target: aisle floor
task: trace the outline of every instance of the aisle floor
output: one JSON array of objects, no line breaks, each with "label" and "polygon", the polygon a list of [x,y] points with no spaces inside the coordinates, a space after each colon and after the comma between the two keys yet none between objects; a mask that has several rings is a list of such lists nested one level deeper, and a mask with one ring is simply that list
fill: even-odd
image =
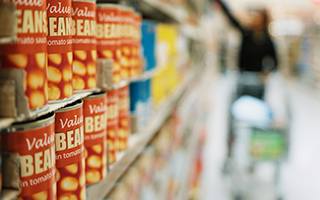
[{"label": "aisle floor", "polygon": [[[270,80],[267,89],[266,100],[276,112],[275,115],[278,119],[287,119],[286,110],[286,106],[290,107],[291,118],[290,128],[289,151],[287,160],[281,166],[280,183],[279,188],[284,200],[320,200],[320,159],[317,158],[320,153],[320,135],[318,132],[320,125],[317,121],[320,117],[320,98],[312,94],[313,92],[305,92],[306,88],[302,83],[296,82],[285,84],[279,76],[275,75]],[[201,188],[203,195],[199,199],[210,200],[233,200],[232,190],[236,180],[234,176],[230,176],[222,174],[222,170],[227,152],[227,136],[228,108],[230,103],[233,84],[234,84],[234,75],[230,74],[221,78],[218,83],[214,83],[211,87],[212,91],[210,97],[214,103],[208,123],[208,135],[203,157],[204,163]],[[257,166],[255,172],[251,175],[248,173],[243,174],[240,185],[247,185],[245,200],[272,200],[276,199],[276,188],[274,182],[274,176],[275,168],[273,164],[266,162]]]}]

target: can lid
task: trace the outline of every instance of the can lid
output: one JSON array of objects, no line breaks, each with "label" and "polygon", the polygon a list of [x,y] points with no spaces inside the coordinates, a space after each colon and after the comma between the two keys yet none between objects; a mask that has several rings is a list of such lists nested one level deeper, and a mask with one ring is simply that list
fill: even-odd
[{"label": "can lid", "polygon": [[84,100],[87,99],[92,99],[97,98],[106,97],[106,92],[102,91],[104,92],[100,92],[94,93],[92,94],[87,97],[83,98]]},{"label": "can lid", "polygon": [[57,113],[67,111],[73,110],[78,108],[82,106],[83,105],[83,101],[80,99],[72,103],[65,106],[65,107],[58,109],[60,110],[54,111]]},{"label": "can lid", "polygon": [[47,114],[42,116],[35,119],[30,120],[26,121],[13,123],[11,126],[0,131],[3,132],[13,132],[27,130],[44,127],[54,122],[55,118],[55,113],[53,112],[51,112]]},{"label": "can lid", "polygon": [[96,6],[98,8],[118,8],[119,10],[120,6],[119,4],[105,3],[97,3]]}]

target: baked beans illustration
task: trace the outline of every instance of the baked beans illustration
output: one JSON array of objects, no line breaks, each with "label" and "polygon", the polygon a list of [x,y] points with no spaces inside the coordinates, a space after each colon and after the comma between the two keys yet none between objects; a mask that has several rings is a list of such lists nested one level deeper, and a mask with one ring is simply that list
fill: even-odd
[{"label": "baked beans illustration", "polygon": [[96,4],[94,0],[88,0],[84,1],[78,0],[72,0],[73,20],[72,32],[73,38],[73,89],[76,91],[85,91],[95,89],[97,86],[97,69],[96,62],[97,58],[96,43]]},{"label": "baked beans illustration", "polygon": [[118,95],[118,90],[117,90],[106,91],[107,95],[107,134],[108,152],[109,150],[108,159],[108,164],[112,164],[116,161],[116,157],[118,150],[118,129],[119,125],[118,120],[119,115],[118,100],[119,102]]},{"label": "baked beans illustration", "polygon": [[[17,38],[16,42],[0,45],[0,68],[5,69],[17,69],[24,70],[26,74],[26,78],[17,84],[23,85],[25,95],[28,99],[29,109],[33,110],[42,108],[48,103],[47,90],[48,85],[47,80],[47,37],[48,29],[47,22],[46,1],[42,0],[34,1],[30,2],[26,1],[21,1],[9,0],[9,2],[15,2],[16,6],[16,13],[18,17],[17,24]],[[5,0],[0,0],[1,3]]]},{"label": "baked beans illustration", "polygon": [[106,93],[104,92],[93,94],[83,100],[84,128],[84,137],[86,165],[86,184],[92,184],[98,182],[106,177],[107,171],[107,155],[106,140],[107,116]]},{"label": "baked beans illustration", "polygon": [[14,124],[10,127],[1,131],[2,140],[1,141],[1,150],[7,152],[16,153],[20,155],[20,164],[19,169],[20,173],[20,182],[19,184],[21,191],[18,197],[19,200],[30,200],[28,199],[37,200],[39,199],[44,200],[56,200],[56,175],[55,152],[55,142],[54,123],[55,117],[54,112],[33,120]]},{"label": "baked beans illustration", "polygon": [[120,9],[118,5],[112,4],[106,4],[100,3],[102,4],[97,4],[97,8],[96,12],[97,16],[97,50],[99,59],[113,59],[114,62],[113,67],[113,83],[119,83],[121,80],[120,70],[121,70],[121,57],[122,53],[121,50],[121,22]]},{"label": "baked beans illustration", "polygon": [[130,132],[130,102],[129,87],[128,85],[123,87],[118,90],[119,102],[119,120],[118,139],[118,150],[121,151],[127,149],[128,145],[128,140]]},{"label": "baked beans illustration", "polygon": [[58,100],[62,100],[67,99],[73,95],[72,76],[73,51],[72,44],[72,7],[71,0],[47,0],[48,28],[49,29],[47,38],[48,40],[47,44],[48,56],[48,97],[50,102],[54,102]]},{"label": "baked beans illustration", "polygon": [[56,165],[57,199],[60,200],[69,199],[73,199],[86,200],[86,183],[85,170],[84,139],[83,116],[82,100],[79,100],[69,105],[56,111],[55,124],[55,137],[56,159]]}]

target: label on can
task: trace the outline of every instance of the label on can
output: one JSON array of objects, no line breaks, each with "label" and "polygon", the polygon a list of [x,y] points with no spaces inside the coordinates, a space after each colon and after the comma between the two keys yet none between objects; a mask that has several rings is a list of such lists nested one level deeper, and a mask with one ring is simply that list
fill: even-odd
[{"label": "label on can", "polygon": [[72,0],[72,11],[73,25],[72,29],[73,39],[73,86],[74,90],[84,90],[93,89],[97,87],[97,82],[96,78],[97,74],[96,59],[97,59],[96,44],[96,5],[95,1],[80,1]]},{"label": "label on can", "polygon": [[48,29],[48,39],[47,43],[48,55],[48,96],[49,100],[55,100],[67,98],[73,95],[72,78],[72,65],[73,61],[72,42],[72,9],[71,0],[47,0]]},{"label": "label on can", "polygon": [[118,91],[116,90],[112,90],[107,92],[107,141],[109,149],[109,156],[108,154],[109,164],[113,164],[116,160],[116,156],[118,149],[118,128],[119,124],[118,119],[119,115],[118,102]]},{"label": "label on can", "polygon": [[118,145],[119,151],[125,150],[128,146],[128,139],[130,132],[130,103],[129,86],[125,86],[125,87],[120,88],[118,92],[119,98],[119,122],[118,141]]},{"label": "label on can", "polygon": [[27,76],[26,76],[25,80],[22,80],[25,87],[25,94],[29,99],[29,108],[34,109],[42,107],[47,104],[47,97],[46,93],[47,89],[47,69],[46,71],[47,35],[48,29],[47,24],[46,1],[42,0],[28,2],[30,1],[6,0],[0,0],[0,2],[15,2],[16,6],[16,15],[18,16],[17,25],[17,41],[9,44],[0,45],[0,68],[11,69],[20,69],[25,71]]},{"label": "label on can", "polygon": [[107,114],[106,97],[105,95],[102,97],[92,98],[88,98],[83,100],[84,127],[85,152],[86,162],[86,183],[89,184],[95,183],[101,180],[106,176],[107,170],[107,157],[106,140]]},{"label": "label on can", "polygon": [[121,74],[122,78],[127,78],[131,76],[130,73],[132,66],[132,54],[136,51],[132,49],[133,45],[133,37],[134,13],[132,10],[128,9],[122,9],[121,12],[122,26],[121,31],[122,35],[121,46],[122,51],[121,62]]},{"label": "label on can", "polygon": [[21,189],[21,192],[19,196],[22,199],[43,199],[52,200],[56,199],[56,177],[55,179],[56,172],[55,163],[54,128],[54,122],[46,126],[39,128],[29,130],[14,132],[1,133],[2,139],[2,151],[16,153],[20,155],[20,181],[19,185]]},{"label": "label on can", "polygon": [[130,76],[133,77],[138,75],[142,73],[141,64],[140,54],[141,52],[141,30],[142,18],[140,14],[134,14],[133,29],[132,35],[133,39],[132,52],[132,67],[130,70]]},{"label": "label on can", "polygon": [[78,199],[85,200],[86,196],[85,166],[84,149],[83,115],[82,106],[81,106],[72,110],[57,112],[55,119],[55,130],[56,164],[57,170],[56,174],[57,186],[57,199],[69,198],[70,199]]},{"label": "label on can", "polygon": [[97,41],[97,48],[98,58],[105,59],[114,59],[113,72],[113,83],[117,83],[121,81],[120,71],[121,67],[120,65],[121,57],[121,26],[120,9],[115,7],[98,7],[96,11],[97,17],[97,35],[96,33]]}]

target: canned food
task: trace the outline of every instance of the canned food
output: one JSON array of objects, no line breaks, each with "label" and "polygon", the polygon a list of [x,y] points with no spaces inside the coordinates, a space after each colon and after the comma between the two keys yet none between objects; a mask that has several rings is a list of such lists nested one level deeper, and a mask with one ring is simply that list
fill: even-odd
[{"label": "canned food", "polygon": [[127,78],[131,77],[130,73],[132,66],[132,56],[135,52],[134,53],[135,49],[133,49],[133,33],[134,11],[131,7],[121,6],[121,22],[122,20],[121,35],[122,39],[121,40],[121,48],[122,52],[121,61],[121,74],[122,78]]},{"label": "canned food", "polygon": [[83,110],[82,108],[83,102],[79,100],[63,108],[56,111],[55,124],[55,136],[56,158],[56,165],[57,169],[56,173],[57,189],[57,199],[78,199],[82,200],[86,199],[86,187],[85,168],[84,145],[83,118]]},{"label": "canned food", "polygon": [[130,100],[129,91],[129,87],[128,85],[119,89],[118,93],[119,99],[119,122],[118,141],[118,150],[121,151],[127,149],[128,145],[128,140],[130,132]]},{"label": "canned food", "polygon": [[120,10],[118,5],[114,4],[97,4],[97,34],[96,33],[97,41],[97,51],[99,59],[113,59],[114,63],[112,68],[113,74],[113,83],[117,83],[121,81],[120,71],[121,69],[120,60],[121,62],[121,25]]},{"label": "canned food", "polygon": [[118,96],[118,90],[110,90],[112,91],[107,91],[107,134],[108,152],[109,150],[108,159],[108,164],[113,164],[116,160],[116,156],[118,149],[118,128],[119,124],[118,119],[119,115],[118,102],[119,101]]},{"label": "canned food", "polygon": [[19,169],[20,173],[20,184],[21,192],[19,195],[19,199],[39,199],[56,200],[56,181],[55,177],[56,171],[55,161],[54,124],[55,117],[54,112],[34,120],[21,123],[16,123],[6,129],[2,130],[1,137],[2,135],[1,150],[7,152],[20,154],[20,165]]},{"label": "canned food", "polygon": [[72,0],[73,20],[73,29],[72,27],[73,35],[73,87],[75,91],[84,91],[95,89],[97,86],[97,70],[96,61],[97,57],[96,46],[96,4],[94,0]]},{"label": "canned food", "polygon": [[141,74],[142,70],[141,65],[141,54],[140,56],[141,50],[141,31],[142,17],[140,13],[134,13],[133,19],[134,17],[133,24],[133,36],[132,55],[132,67],[130,70],[130,76],[133,77],[138,75]]},{"label": "canned food", "polygon": [[106,92],[101,93],[93,94],[83,100],[84,129],[84,134],[85,136],[84,141],[85,147],[86,169],[86,183],[89,184],[95,183],[101,180],[106,176],[107,172],[107,158],[106,137],[107,115],[106,96]]},{"label": "canned food", "polygon": [[[47,61],[47,31],[48,33],[47,22],[46,5],[45,1],[19,1],[9,0],[11,2],[15,2],[16,6],[16,12],[18,16],[17,25],[17,38],[16,42],[8,44],[0,45],[0,68],[7,69],[19,69],[25,71],[26,75],[23,79],[19,79],[18,84],[22,85],[25,89],[24,94],[28,99],[29,109],[39,109],[44,107],[48,102],[47,93],[47,67],[46,69]],[[0,0],[0,2],[7,2],[8,0]]]},{"label": "canned food", "polygon": [[49,101],[54,102],[57,100],[60,100],[67,99],[73,95],[72,76],[73,50],[72,47],[72,7],[71,0],[47,0],[47,4],[48,26],[49,28],[47,40],[48,60],[48,95]]},{"label": "canned food", "polygon": [[155,22],[147,21],[143,21],[141,29],[141,33],[142,35],[141,39],[142,51],[143,57],[144,57],[146,62],[144,71],[149,71],[155,68],[156,66],[156,59],[155,55],[156,49],[155,47],[156,43],[156,38],[155,34],[156,24]]}]

